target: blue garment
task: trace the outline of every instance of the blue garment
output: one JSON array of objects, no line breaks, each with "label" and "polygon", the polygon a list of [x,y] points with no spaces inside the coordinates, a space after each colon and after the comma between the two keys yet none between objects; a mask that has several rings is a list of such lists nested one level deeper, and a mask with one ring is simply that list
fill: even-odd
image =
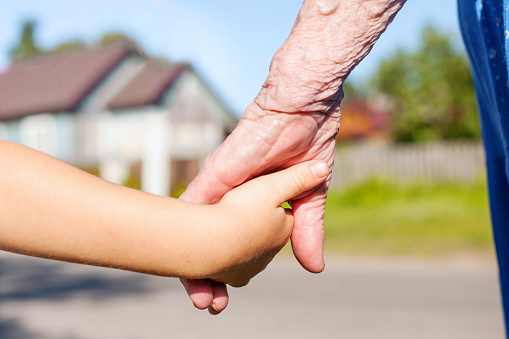
[{"label": "blue garment", "polygon": [[458,7],[461,28],[467,51],[470,59],[480,115],[483,141],[486,153],[488,184],[493,232],[499,266],[502,297],[506,327],[506,335],[509,339],[509,208],[509,156],[508,152],[509,140],[509,33],[509,0],[458,0]]}]

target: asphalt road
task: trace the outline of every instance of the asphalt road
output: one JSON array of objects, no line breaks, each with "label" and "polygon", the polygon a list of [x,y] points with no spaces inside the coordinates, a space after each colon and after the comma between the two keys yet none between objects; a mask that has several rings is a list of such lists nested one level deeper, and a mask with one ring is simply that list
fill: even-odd
[{"label": "asphalt road", "polygon": [[441,339],[462,338],[498,339],[504,336],[495,264],[488,260],[477,261],[466,258],[444,262],[339,258],[328,258],[326,271],[318,276],[307,273],[291,258],[278,259],[264,272],[243,289],[230,289],[231,302],[227,310],[219,316],[212,316],[194,309],[177,280],[154,277],[120,271],[47,261],[0,252],[0,339],[61,338],[120,338],[342,338],[413,339],[426,338]]}]

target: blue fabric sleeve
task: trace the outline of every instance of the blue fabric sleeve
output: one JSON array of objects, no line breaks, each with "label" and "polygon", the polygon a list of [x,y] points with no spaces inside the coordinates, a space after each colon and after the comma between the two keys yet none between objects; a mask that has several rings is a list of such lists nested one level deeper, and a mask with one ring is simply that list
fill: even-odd
[{"label": "blue fabric sleeve", "polygon": [[486,157],[491,216],[500,275],[500,282],[506,327],[506,335],[509,339],[508,325],[509,321],[509,171],[509,160],[507,144],[509,146],[509,90],[509,83],[508,79],[509,69],[508,60],[509,32],[508,27],[509,15],[508,0],[458,0],[458,6],[461,29],[471,64],[480,115],[483,141],[486,153]]}]

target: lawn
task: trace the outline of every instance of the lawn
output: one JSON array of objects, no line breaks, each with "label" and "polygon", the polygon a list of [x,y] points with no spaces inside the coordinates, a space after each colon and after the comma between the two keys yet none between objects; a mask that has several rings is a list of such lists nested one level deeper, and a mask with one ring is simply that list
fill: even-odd
[{"label": "lawn", "polygon": [[325,248],[327,252],[336,252],[373,255],[396,255],[439,256],[461,253],[493,253],[492,237],[489,219],[487,194],[484,181],[469,185],[450,184],[418,184],[406,185],[372,180],[366,183],[341,192],[330,192],[326,207],[325,223],[326,229],[326,237]]}]

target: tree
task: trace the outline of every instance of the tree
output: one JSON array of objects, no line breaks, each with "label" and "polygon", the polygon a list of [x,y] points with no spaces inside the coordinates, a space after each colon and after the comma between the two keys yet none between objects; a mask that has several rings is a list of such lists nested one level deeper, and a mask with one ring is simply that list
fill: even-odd
[{"label": "tree", "polygon": [[116,32],[110,32],[103,35],[99,42],[99,46],[104,46],[116,43],[121,43],[129,47],[140,54],[145,56],[147,55],[144,50],[140,47],[139,43],[132,38],[122,33]]},{"label": "tree", "polygon": [[475,95],[468,61],[464,53],[459,51],[452,46],[449,36],[442,34],[429,26],[423,32],[421,45],[416,52],[412,53],[400,50],[382,63],[379,69],[370,81],[372,91],[384,94],[391,98],[394,104],[391,113],[391,130],[394,140],[398,142],[416,142],[443,139],[476,139],[480,137],[480,130]]},{"label": "tree", "polygon": [[34,40],[34,34],[36,27],[35,21],[25,21],[22,26],[22,32],[19,43],[10,51],[10,55],[12,59],[17,59],[29,57],[34,55],[40,52],[40,50],[37,46]]},{"label": "tree", "polygon": [[62,43],[61,43],[52,49],[47,51],[48,52],[53,53],[53,52],[57,53],[73,51],[86,49],[87,47],[86,43],[78,39],[74,40],[66,41]]},{"label": "tree", "polygon": [[79,39],[76,39],[64,41],[55,47],[48,49],[42,49],[37,46],[34,39],[37,25],[34,21],[27,21],[22,24],[22,33],[19,41],[17,45],[11,49],[10,54],[11,59],[22,59],[31,57],[40,54],[55,54],[59,53],[86,49],[92,46],[104,46],[116,43],[122,43],[143,56],[147,56],[147,55],[140,46],[139,43],[132,38],[122,33],[114,32],[105,33],[97,42],[90,45]]}]

